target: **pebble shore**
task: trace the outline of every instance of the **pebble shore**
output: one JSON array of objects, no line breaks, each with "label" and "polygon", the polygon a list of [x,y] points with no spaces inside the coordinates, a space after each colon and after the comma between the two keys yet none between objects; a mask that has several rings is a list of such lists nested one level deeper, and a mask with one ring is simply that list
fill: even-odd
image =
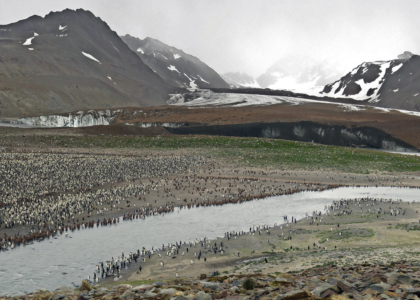
[{"label": "pebble shore", "polygon": [[[148,284],[133,285],[127,284],[103,286],[99,285],[75,288],[61,287],[52,292],[42,289],[30,294],[14,297],[0,297],[1,300],[8,299],[64,300],[71,299],[83,300],[94,299],[112,300],[121,299],[179,300],[201,300],[224,299],[232,300],[285,299],[330,299],[334,300],[345,299],[417,299],[420,295],[420,263],[416,261],[402,261],[388,264],[364,264],[341,267],[334,265],[275,275],[255,274],[230,274],[214,276],[202,274],[197,279],[178,279],[163,281],[158,281]],[[244,289],[244,282],[250,277],[254,282],[254,289]]]}]

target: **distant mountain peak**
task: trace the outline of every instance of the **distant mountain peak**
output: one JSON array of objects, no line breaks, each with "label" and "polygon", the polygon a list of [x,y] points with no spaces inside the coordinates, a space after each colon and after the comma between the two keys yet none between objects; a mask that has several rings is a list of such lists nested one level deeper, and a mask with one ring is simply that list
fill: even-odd
[{"label": "distant mountain peak", "polygon": [[321,94],[329,97],[340,98],[351,98],[360,101],[364,101],[368,102],[372,105],[390,108],[413,110],[420,111],[420,57],[409,52],[405,52],[397,57],[400,59],[385,61],[366,62],[359,65],[340,79],[325,86]]},{"label": "distant mountain peak", "polygon": [[231,87],[235,88],[246,87],[256,88],[260,88],[260,86],[256,80],[256,79],[245,73],[235,72],[228,72],[222,75],[221,75],[224,80],[228,83],[229,83]]},{"label": "distant mountain peak", "polygon": [[225,88],[230,87],[219,74],[195,56],[188,54],[181,50],[166,44],[154,38],[148,37],[142,40],[127,34],[121,38],[129,47],[135,53],[157,74],[165,81],[172,86],[177,87],[193,89],[200,88]]},{"label": "distant mountain peak", "polygon": [[257,80],[259,84],[262,88],[266,88],[282,90],[291,90],[296,92],[309,93],[315,88],[319,88],[332,81],[340,78],[341,72],[335,65],[326,59],[315,58],[308,55],[300,55],[292,52],[291,54],[284,56],[268,68],[266,72],[258,77]]},{"label": "distant mountain peak", "polygon": [[405,51],[405,52],[399,55],[398,54],[398,59],[410,59],[413,55],[414,54],[408,51]]}]

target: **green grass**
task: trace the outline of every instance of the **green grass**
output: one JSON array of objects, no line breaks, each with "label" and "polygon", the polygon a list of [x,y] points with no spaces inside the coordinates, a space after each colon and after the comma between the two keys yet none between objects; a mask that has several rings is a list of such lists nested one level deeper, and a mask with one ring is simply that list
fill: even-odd
[{"label": "green grass", "polygon": [[415,172],[420,171],[420,157],[399,155],[363,149],[358,149],[299,142],[270,139],[202,136],[146,137],[120,136],[29,136],[23,137],[10,135],[2,137],[1,146],[6,147],[16,145],[23,148],[30,145],[43,145],[49,147],[78,148],[132,149],[155,150],[170,150],[189,149],[201,154],[209,154],[219,158],[224,158],[235,166],[262,167],[315,170],[324,169],[366,174],[378,171],[399,172]]},{"label": "green grass", "polygon": [[395,226],[395,229],[400,229],[410,231],[419,231],[420,229],[420,224],[399,224]]},{"label": "green grass", "polygon": [[333,265],[337,265],[337,262],[335,261],[328,261],[330,262],[326,262],[321,265],[317,265],[313,267],[315,268],[322,268]]},{"label": "green grass", "polygon": [[[320,244],[326,243],[328,238],[330,242],[334,241],[343,240],[351,238],[369,238],[374,236],[374,232],[372,229],[368,228],[360,228],[358,229],[345,229],[341,230],[339,229],[332,231],[325,231],[318,234],[318,237],[322,237],[319,241]],[[341,231],[341,235],[339,234]]]}]

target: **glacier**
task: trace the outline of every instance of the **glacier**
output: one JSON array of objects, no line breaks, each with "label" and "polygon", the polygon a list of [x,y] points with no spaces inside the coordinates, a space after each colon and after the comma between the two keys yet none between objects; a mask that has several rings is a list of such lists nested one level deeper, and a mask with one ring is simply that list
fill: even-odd
[{"label": "glacier", "polygon": [[58,115],[53,115],[34,117],[29,117],[17,119],[14,123],[17,124],[21,124],[33,127],[84,127],[100,125],[108,125],[114,120],[117,115],[117,111],[112,111],[108,110],[100,111],[89,110],[88,112],[80,111],[75,114],[70,113],[68,116]]}]

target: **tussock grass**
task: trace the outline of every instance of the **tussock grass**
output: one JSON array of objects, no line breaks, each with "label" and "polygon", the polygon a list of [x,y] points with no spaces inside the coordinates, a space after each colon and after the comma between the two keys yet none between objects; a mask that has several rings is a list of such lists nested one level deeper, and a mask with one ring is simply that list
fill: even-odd
[{"label": "tussock grass", "polygon": [[82,291],[91,291],[92,289],[91,285],[85,280],[84,279],[81,283],[81,285],[79,289]]},{"label": "tussock grass", "polygon": [[243,288],[246,290],[253,290],[255,287],[255,281],[251,278],[247,278],[243,283]]}]

